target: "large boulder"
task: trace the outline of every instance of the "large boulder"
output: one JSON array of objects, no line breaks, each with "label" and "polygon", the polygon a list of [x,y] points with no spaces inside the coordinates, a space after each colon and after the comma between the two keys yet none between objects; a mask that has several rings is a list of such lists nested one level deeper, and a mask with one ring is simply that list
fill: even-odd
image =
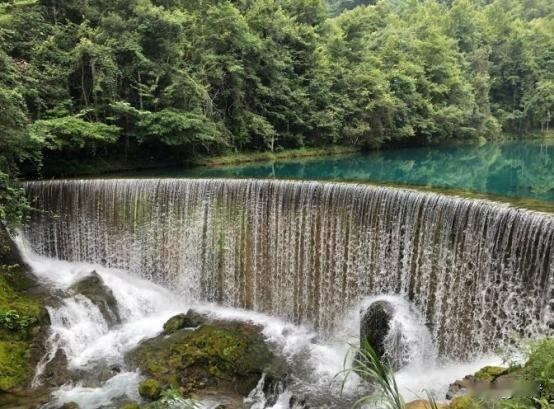
[{"label": "large boulder", "polygon": [[176,387],[186,395],[209,388],[234,391],[246,397],[256,386],[265,372],[267,382],[277,382],[285,378],[287,367],[285,361],[274,354],[266,343],[258,327],[246,323],[217,321],[204,324],[197,328],[185,328],[176,330],[168,335],[164,334],[145,341],[127,355],[126,360],[131,367],[137,367],[148,377],[156,380],[164,387]]},{"label": "large boulder", "polygon": [[70,292],[74,295],[81,294],[90,300],[100,311],[109,326],[112,326],[121,322],[117,301],[112,292],[105,284],[99,274],[95,270],[92,273],[74,284],[70,287]]},{"label": "large boulder", "polygon": [[387,301],[380,300],[374,302],[365,310],[361,311],[360,332],[360,346],[362,349],[366,342],[372,347],[379,357],[383,358],[386,353],[385,340],[390,331],[391,323],[394,311],[393,306]]}]

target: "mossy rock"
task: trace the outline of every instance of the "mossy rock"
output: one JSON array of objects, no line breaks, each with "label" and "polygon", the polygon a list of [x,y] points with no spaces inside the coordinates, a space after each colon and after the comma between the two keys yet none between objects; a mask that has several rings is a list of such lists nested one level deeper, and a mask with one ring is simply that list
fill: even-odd
[{"label": "mossy rock", "polygon": [[150,378],[140,383],[139,388],[138,388],[140,396],[144,398],[144,399],[155,400],[161,396],[162,388],[160,384],[156,379]]},{"label": "mossy rock", "polygon": [[171,334],[178,330],[185,328],[193,328],[198,326],[206,322],[206,318],[201,315],[193,310],[189,310],[186,314],[179,314],[171,318],[164,324],[163,328],[165,334]]},{"label": "mossy rock", "polygon": [[507,368],[495,366],[485,366],[475,373],[474,376],[475,380],[480,381],[492,381],[498,377],[508,372]]},{"label": "mossy rock", "polygon": [[78,404],[74,402],[68,402],[64,404],[63,404],[61,408],[59,409],[78,409],[80,408]]},{"label": "mossy rock", "polygon": [[149,376],[158,380],[162,385],[180,389],[185,395],[210,386],[228,385],[245,397],[256,385],[264,372],[270,380],[283,378],[286,372],[286,363],[271,352],[258,328],[248,324],[232,322],[219,322],[203,325],[195,330],[181,329],[168,336],[162,335],[144,342],[127,356],[127,361],[138,367]]},{"label": "mossy rock", "polygon": [[123,403],[125,404],[120,405],[118,409],[140,409],[140,405],[138,403],[134,402],[129,402],[127,403]]},{"label": "mossy rock", "polygon": [[[24,292],[13,287],[9,282],[17,277],[27,277],[19,266],[7,266],[1,265],[0,271],[0,391],[6,392],[30,380],[34,366],[42,354],[43,342],[45,336],[44,325],[49,322],[48,313],[38,301]],[[7,317],[10,317],[10,322],[6,321]],[[11,276],[10,281],[6,278]]]},{"label": "mossy rock", "polygon": [[27,342],[21,341],[0,341],[0,391],[8,391],[23,382],[26,378],[30,370],[29,347]]},{"label": "mossy rock", "polygon": [[448,407],[450,409],[480,409],[479,405],[469,396],[462,396],[454,398]]}]

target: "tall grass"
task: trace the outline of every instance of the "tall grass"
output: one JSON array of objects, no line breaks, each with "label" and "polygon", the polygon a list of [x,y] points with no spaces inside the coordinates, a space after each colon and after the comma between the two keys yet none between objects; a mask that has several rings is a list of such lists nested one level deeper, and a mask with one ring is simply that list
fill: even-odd
[{"label": "tall grass", "polygon": [[[383,362],[375,351],[366,340],[360,348],[353,348],[345,358],[344,364],[345,368],[341,373],[345,374],[342,384],[341,391],[344,391],[344,386],[351,375],[355,374],[376,384],[379,393],[362,397],[354,403],[353,408],[359,408],[366,404],[379,404],[379,407],[385,409],[405,409],[405,402],[399,390],[393,371],[387,361]],[[347,362],[352,354],[354,354],[354,358],[350,368],[346,368]]]},{"label": "tall grass", "polygon": [[[381,409],[406,409],[406,404],[401,394],[392,368],[387,361],[383,361],[367,341],[364,341],[360,348],[352,347],[344,361],[344,370],[339,373],[345,375],[342,382],[341,389],[341,394],[349,377],[354,374],[375,384],[377,388],[377,393],[365,396],[357,400],[353,405],[353,409],[360,408],[366,404],[377,406]],[[428,409],[440,409],[434,397],[427,389],[426,392],[428,403]],[[354,357],[351,367],[347,368],[347,364],[352,354]]]}]

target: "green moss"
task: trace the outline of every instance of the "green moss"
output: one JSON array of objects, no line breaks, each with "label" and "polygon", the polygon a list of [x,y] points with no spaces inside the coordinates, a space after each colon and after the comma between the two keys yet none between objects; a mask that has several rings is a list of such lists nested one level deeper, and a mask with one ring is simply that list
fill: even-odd
[{"label": "green moss", "polygon": [[159,398],[161,394],[162,390],[160,383],[155,379],[150,378],[140,383],[139,388],[139,393],[142,397],[146,399],[155,400]]},{"label": "green moss", "polygon": [[119,409],[140,409],[140,405],[134,402],[132,403],[126,403],[120,406],[119,405]]},{"label": "green moss", "polygon": [[17,265],[0,265],[0,391],[7,391],[12,389],[28,379],[33,366],[30,348],[39,325],[44,320],[45,311],[39,302],[29,295],[25,294],[23,290],[33,285],[21,267]]},{"label": "green moss", "polygon": [[239,393],[247,394],[256,384],[263,372],[275,374],[282,370],[282,366],[268,348],[259,332],[251,326],[236,323],[227,325],[204,325],[194,330],[179,330],[168,336],[161,336],[148,341],[131,353],[130,360],[150,376],[160,381],[163,386],[179,387],[181,391],[187,394],[202,388],[222,382],[234,385]]},{"label": "green moss", "polygon": [[499,376],[504,374],[508,372],[508,369],[506,368],[495,366],[485,366],[478,371],[474,375],[475,379],[481,381],[492,381]]},{"label": "green moss", "polygon": [[468,396],[461,396],[453,399],[448,408],[451,409],[480,409],[479,405],[472,398]]},{"label": "green moss", "polygon": [[0,341],[0,391],[8,391],[22,382],[26,377],[29,370],[29,360],[28,345],[26,342],[18,341]]}]

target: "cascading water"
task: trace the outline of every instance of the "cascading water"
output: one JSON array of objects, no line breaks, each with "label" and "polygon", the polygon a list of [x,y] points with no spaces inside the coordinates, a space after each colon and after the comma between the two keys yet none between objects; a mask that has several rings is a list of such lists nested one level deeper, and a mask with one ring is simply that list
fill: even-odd
[{"label": "cascading water", "polygon": [[[444,395],[448,383],[476,370],[484,365],[497,363],[497,358],[491,357],[469,363],[437,364],[434,359],[436,352],[422,315],[413,306],[400,296],[395,295],[367,297],[352,307],[340,321],[331,335],[325,339],[309,328],[253,311],[224,307],[209,303],[191,303],[161,286],[128,274],[124,271],[82,262],[68,262],[37,255],[19,238],[19,245],[27,263],[42,282],[65,297],[49,308],[52,323],[49,344],[50,349],[36,370],[35,387],[41,384],[44,369],[60,348],[68,358],[69,369],[78,376],[54,392],[50,403],[41,409],[53,409],[66,402],[77,402],[82,409],[114,408],[127,399],[138,400],[137,386],[142,376],[125,364],[124,355],[144,340],[157,335],[168,318],[191,307],[197,311],[217,320],[250,322],[260,327],[269,344],[290,363],[292,378],[287,388],[278,390],[281,395],[270,398],[263,393],[263,379],[245,402],[245,407],[252,409],[302,409],[297,398],[306,398],[310,407],[346,409],[361,395],[372,391],[355,376],[349,379],[341,394],[342,372],[350,345],[359,344],[360,311],[376,300],[383,300],[393,305],[392,328],[397,328],[402,336],[401,350],[409,364],[398,373],[399,384],[406,400],[423,396],[423,389],[433,390],[439,397]],[[96,271],[117,301],[121,322],[117,325],[109,325],[97,307],[82,295],[73,295],[69,290],[73,284],[88,276],[92,271]],[[119,372],[101,380],[97,376],[100,370],[117,367]],[[221,402],[213,399],[204,400],[201,409],[215,408]],[[298,403],[290,404],[292,398],[296,398]]]},{"label": "cascading water", "polygon": [[330,334],[351,308],[367,295],[398,294],[409,300],[423,313],[442,356],[465,356],[469,353],[486,352],[517,337],[552,333],[552,307],[548,304],[554,297],[554,217],[548,214],[512,208],[506,205],[401,189],[349,184],[251,180],[117,179],[113,180],[69,180],[26,183],[27,194],[37,209],[23,233],[38,254],[71,261],[89,262],[120,269],[167,286],[187,299],[210,302],[268,313],[298,323],[313,325],[322,334]]}]

